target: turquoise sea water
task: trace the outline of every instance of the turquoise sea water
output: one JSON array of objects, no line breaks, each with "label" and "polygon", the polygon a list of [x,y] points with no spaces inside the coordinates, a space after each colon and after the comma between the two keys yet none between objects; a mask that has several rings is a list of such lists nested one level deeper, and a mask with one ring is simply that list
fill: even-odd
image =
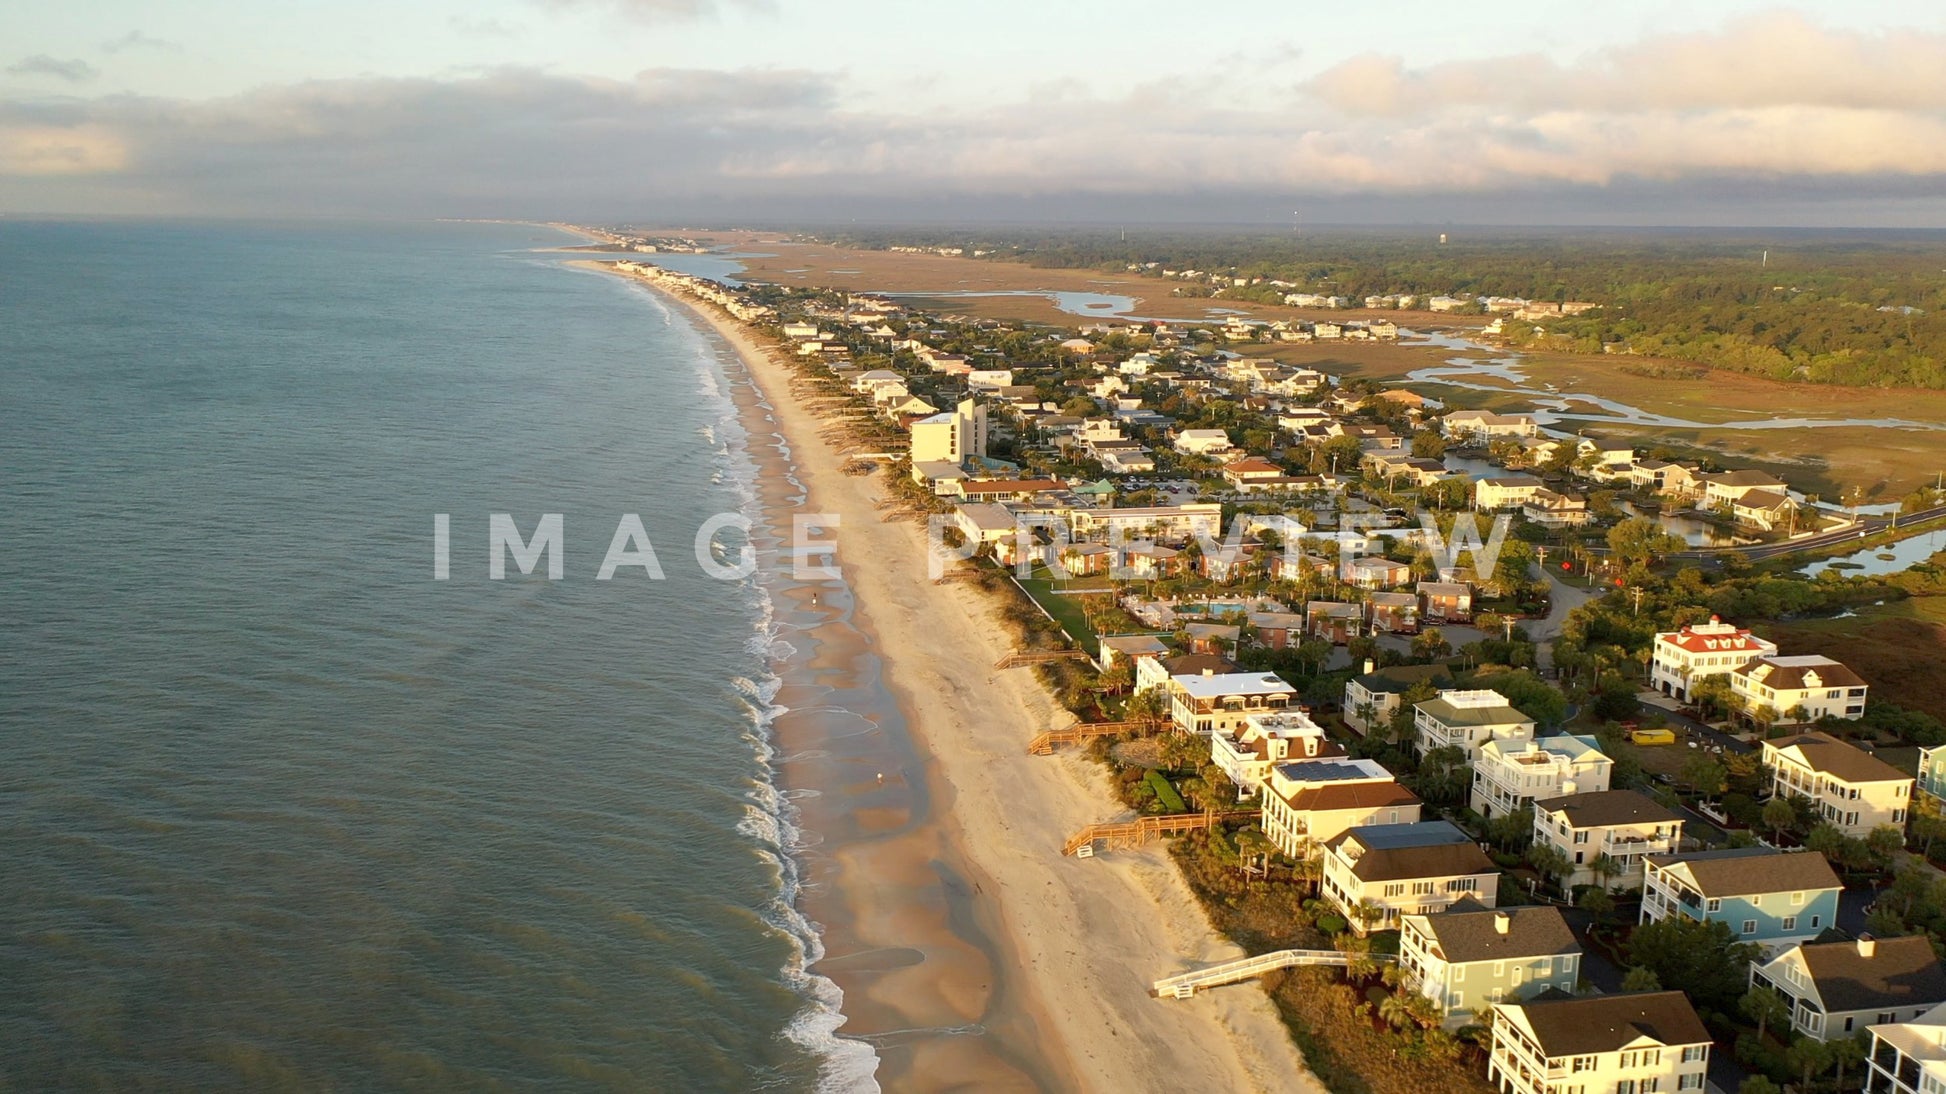
[{"label": "turquoise sea water", "polygon": [[[7,527],[0,700],[0,1085],[172,1089],[804,1089],[865,1083],[870,1059],[833,1037],[830,986],[799,973],[810,938],[789,908],[792,874],[763,741],[771,624],[760,587],[705,578],[690,545],[705,517],[749,505],[748,475],[714,343],[634,286],[561,266],[560,234],[518,226],[0,223],[0,493]],[[566,579],[488,579],[487,522],[500,511],[531,533],[542,513],[564,514]],[[667,579],[594,577],[622,514],[640,513]],[[433,581],[433,514],[451,514],[451,578]]]}]

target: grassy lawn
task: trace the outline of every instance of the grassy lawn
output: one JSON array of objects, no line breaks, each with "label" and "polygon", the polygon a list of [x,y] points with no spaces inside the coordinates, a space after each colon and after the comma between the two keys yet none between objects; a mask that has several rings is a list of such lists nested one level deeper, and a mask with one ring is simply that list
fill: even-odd
[{"label": "grassy lawn", "polygon": [[1871,696],[1946,719],[1946,597],[1915,597],[1860,609],[1851,616],[1773,624],[1760,629],[1792,654],[1822,654],[1849,664],[1872,684]]},{"label": "grassy lawn", "polygon": [[1040,576],[1019,580],[1026,593],[1056,620],[1078,644],[1092,655],[1099,654],[1099,637],[1089,624],[1081,595],[1063,595],[1055,588],[1078,585],[1078,581],[1055,582],[1046,577],[1043,569]]}]

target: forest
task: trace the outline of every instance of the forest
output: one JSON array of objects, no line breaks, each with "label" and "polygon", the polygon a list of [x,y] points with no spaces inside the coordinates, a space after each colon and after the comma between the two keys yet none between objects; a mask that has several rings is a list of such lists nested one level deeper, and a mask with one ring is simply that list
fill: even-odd
[{"label": "forest", "polygon": [[[1338,294],[1359,303],[1365,296],[1393,294],[1518,297],[1539,301],[1591,301],[1601,306],[1595,311],[1536,324],[1510,324],[1509,340],[1567,352],[1622,353],[1668,358],[1786,381],[1881,387],[1946,388],[1946,233],[1826,233],[1780,230],[1766,234],[1699,234],[1655,231],[1469,233],[1442,245],[1435,229],[1408,234],[1153,232],[1014,230],[953,231],[853,231],[833,242],[874,249],[892,246],[960,247],[991,260],[1158,277],[1161,270],[1194,270],[1266,283],[1218,290],[1224,298],[1275,304],[1286,290]],[[1182,283],[1184,295],[1212,295],[1205,281]]]}]

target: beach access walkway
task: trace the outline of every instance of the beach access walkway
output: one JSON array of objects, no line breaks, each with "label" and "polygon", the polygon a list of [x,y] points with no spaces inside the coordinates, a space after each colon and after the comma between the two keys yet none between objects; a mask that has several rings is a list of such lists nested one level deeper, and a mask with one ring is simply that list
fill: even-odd
[{"label": "beach access walkway", "polygon": [[1078,722],[1040,733],[1029,742],[1028,753],[1038,756],[1052,755],[1059,746],[1077,744],[1096,737],[1117,736],[1128,733],[1158,730],[1164,723],[1160,721],[1120,721],[1116,722],[1086,723]]},{"label": "beach access walkway", "polygon": [[[1154,981],[1154,993],[1160,998],[1188,999],[1199,990],[1252,978],[1273,970],[1302,965],[1346,967],[1351,959],[1346,953],[1335,950],[1287,949],[1235,960]],[[1390,955],[1372,954],[1368,957],[1375,962],[1389,962],[1395,959]]]},{"label": "beach access walkway", "polygon": [[1212,828],[1227,822],[1261,817],[1259,809],[1245,809],[1142,817],[1127,821],[1091,824],[1069,839],[1064,847],[1063,855],[1091,859],[1099,851],[1130,849],[1154,840]]}]

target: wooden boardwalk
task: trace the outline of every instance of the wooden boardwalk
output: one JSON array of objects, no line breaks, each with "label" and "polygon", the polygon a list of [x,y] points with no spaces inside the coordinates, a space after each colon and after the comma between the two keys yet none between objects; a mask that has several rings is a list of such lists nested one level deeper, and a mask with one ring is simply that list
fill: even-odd
[{"label": "wooden boardwalk", "polygon": [[996,670],[1064,660],[1092,660],[1086,652],[1078,649],[1063,649],[1061,650],[1045,650],[1017,651],[1002,658],[993,666]]},{"label": "wooden boardwalk", "polygon": [[1157,730],[1166,723],[1158,721],[1122,721],[1095,723],[1073,723],[1063,727],[1043,732],[1032,739],[1027,747],[1031,755],[1051,755],[1062,745],[1077,744],[1090,739],[1106,736],[1117,736],[1128,733]]},{"label": "wooden boardwalk", "polygon": [[[1272,970],[1303,965],[1345,967],[1349,962],[1348,954],[1335,950],[1312,950],[1290,949],[1243,958],[1155,981],[1153,991],[1158,998],[1189,999],[1199,990],[1252,978]],[[1371,959],[1376,962],[1388,962],[1395,959],[1390,955],[1372,954]]]},{"label": "wooden boardwalk", "polygon": [[1063,855],[1084,858],[1095,857],[1098,843],[1103,851],[1130,849],[1157,839],[1171,837],[1192,831],[1207,830],[1224,822],[1261,817],[1258,808],[1227,811],[1140,817],[1129,821],[1092,824],[1070,838],[1064,846]]}]

